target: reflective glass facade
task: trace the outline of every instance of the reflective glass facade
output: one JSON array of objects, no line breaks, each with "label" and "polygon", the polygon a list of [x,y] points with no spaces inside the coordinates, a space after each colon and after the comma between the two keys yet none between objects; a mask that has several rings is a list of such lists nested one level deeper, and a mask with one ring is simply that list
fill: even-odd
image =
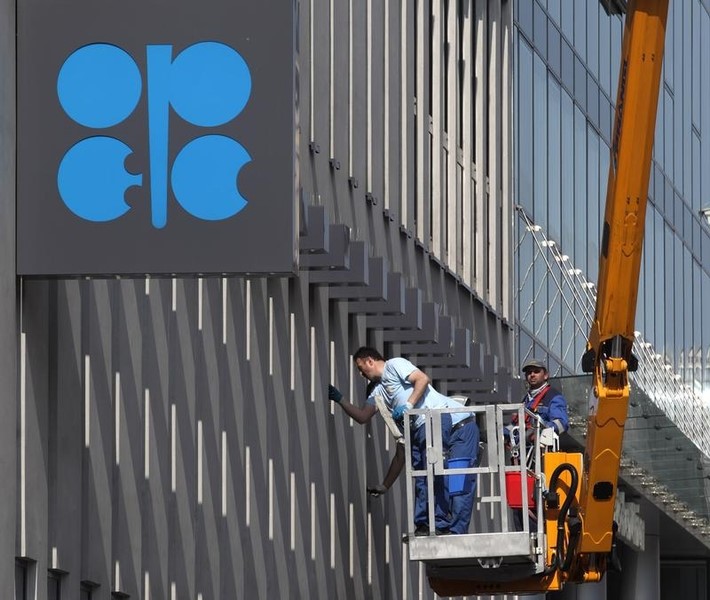
[{"label": "reflective glass facade", "polygon": [[[609,164],[609,152],[624,20],[618,15],[608,15],[599,0],[518,0],[515,4],[515,175],[516,201],[529,220],[540,227],[548,243],[555,245],[566,272],[574,270],[582,286],[597,279],[599,244]],[[710,402],[710,311],[703,307],[703,298],[710,298],[710,227],[700,211],[710,205],[710,2],[703,0],[670,3],[662,85],[659,99],[645,241],[636,322],[648,353],[678,383]],[[563,373],[577,373],[584,344],[584,307],[577,290],[568,294],[546,274],[549,270],[521,220],[518,224],[517,270],[521,360],[535,352],[549,353],[553,369]]]},{"label": "reflective glass facade", "polygon": [[[671,1],[656,126],[636,318],[637,339],[634,349],[641,363],[632,380],[633,393],[625,437],[621,475],[625,481],[640,490],[663,511],[683,518],[677,522],[707,540],[710,535],[707,482],[710,445],[710,217],[703,212],[710,207],[710,4],[707,0]],[[519,362],[533,355],[547,356],[553,376],[580,375],[580,363],[594,311],[600,237],[606,194],[610,149],[623,30],[623,15],[609,15],[600,0],[516,0],[514,7],[514,127],[516,227],[516,306]],[[568,389],[578,429],[583,430],[587,393]],[[582,386],[582,378],[559,380],[560,385]]]}]

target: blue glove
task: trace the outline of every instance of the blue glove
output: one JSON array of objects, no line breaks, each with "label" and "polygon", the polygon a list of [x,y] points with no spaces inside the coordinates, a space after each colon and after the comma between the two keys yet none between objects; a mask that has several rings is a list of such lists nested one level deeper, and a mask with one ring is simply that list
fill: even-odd
[{"label": "blue glove", "polygon": [[343,396],[341,392],[337,388],[330,384],[328,386],[328,398],[332,401],[338,403],[342,401]]},{"label": "blue glove", "polygon": [[405,413],[412,408],[410,404],[408,403],[403,405],[399,405],[393,409],[392,414],[393,420],[398,421],[403,420]]}]

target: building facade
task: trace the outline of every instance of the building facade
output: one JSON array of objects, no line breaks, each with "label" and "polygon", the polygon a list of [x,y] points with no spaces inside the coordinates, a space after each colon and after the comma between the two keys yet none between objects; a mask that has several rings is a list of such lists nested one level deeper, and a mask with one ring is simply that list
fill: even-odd
[{"label": "building facade", "polygon": [[9,598],[157,598],[164,599],[433,597],[420,566],[409,563],[400,535],[409,528],[402,484],[381,500],[367,498],[366,485],[381,479],[392,449],[381,421],[357,428],[327,401],[327,383],[338,385],[349,401],[362,402],[365,387],[349,357],[358,346],[371,343],[389,355],[404,354],[431,374],[442,392],[467,394],[483,404],[517,397],[520,382],[514,377],[514,325],[512,265],[512,5],[508,2],[317,0],[259,4],[259,10],[294,10],[295,35],[296,127],[293,133],[298,192],[293,199],[299,215],[298,270],[291,276],[245,275],[161,277],[19,278],[15,271],[15,214],[24,199],[16,195],[17,146],[22,140],[14,83],[27,75],[16,71],[15,23],[22,4],[1,0],[0,179],[4,228],[0,312],[5,349],[0,360],[3,413],[1,443],[0,595]]},{"label": "building facade", "polygon": [[[548,354],[553,375],[576,375],[593,294],[622,28],[621,16],[609,16],[598,1],[475,0],[305,0],[265,4],[263,10],[294,10],[295,152],[298,269],[291,276],[249,275],[49,279],[16,277],[17,142],[17,107],[16,1],[0,0],[0,205],[2,212],[0,308],[2,407],[0,430],[0,596],[10,598],[240,599],[245,598],[433,598],[422,565],[410,562],[400,536],[410,528],[402,481],[382,498],[368,498],[365,487],[382,479],[394,448],[380,420],[359,427],[327,400],[327,384],[335,383],[353,403],[363,402],[365,386],[349,358],[358,345],[371,344],[390,356],[405,355],[432,376],[438,389],[485,404],[518,400],[522,391],[516,365],[533,353]],[[646,348],[677,374],[672,390],[644,386],[649,401],[674,417],[673,445],[705,449],[702,426],[671,413],[685,393],[701,393],[708,384],[709,320],[702,309],[708,278],[708,227],[699,215],[709,166],[701,149],[710,103],[710,62],[710,24],[707,0],[672,3],[653,175],[638,320]],[[679,524],[672,551],[660,553],[664,507],[640,496],[650,552],[629,552],[623,557],[633,576],[614,586],[634,593],[661,589],[645,575],[663,561],[667,581],[707,580],[702,528]],[[629,497],[641,482],[625,472]],[[603,598],[607,587],[596,586],[583,593]]]}]

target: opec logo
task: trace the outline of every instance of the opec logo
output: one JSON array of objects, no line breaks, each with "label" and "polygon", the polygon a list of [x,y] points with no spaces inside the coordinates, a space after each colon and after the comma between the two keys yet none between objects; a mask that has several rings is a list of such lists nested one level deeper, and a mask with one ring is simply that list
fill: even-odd
[{"label": "opec logo", "polygon": [[[145,91],[147,100],[151,219],[154,228],[163,228],[167,224],[169,184],[176,200],[186,212],[200,220],[217,221],[231,218],[248,204],[238,190],[237,181],[241,168],[252,159],[245,148],[235,140],[224,135],[210,134],[197,137],[180,149],[172,164],[168,165],[168,144],[170,109],[181,119],[197,127],[216,127],[227,124],[242,112],[251,95],[251,77],[248,65],[237,51],[227,45],[216,42],[200,42],[186,48],[174,57],[172,45],[146,45],[146,72],[144,78],[132,56],[118,46],[98,43],[79,48],[68,57],[61,67],[57,81],[58,99],[65,113],[79,125],[93,129],[108,129],[121,123],[131,116]],[[92,222],[107,222],[123,217],[131,208],[125,201],[125,193],[131,187],[144,185],[143,174],[127,172],[124,161],[134,151],[126,143],[109,135],[84,138],[68,150],[59,164],[57,178],[58,190],[65,205],[78,217]]]}]

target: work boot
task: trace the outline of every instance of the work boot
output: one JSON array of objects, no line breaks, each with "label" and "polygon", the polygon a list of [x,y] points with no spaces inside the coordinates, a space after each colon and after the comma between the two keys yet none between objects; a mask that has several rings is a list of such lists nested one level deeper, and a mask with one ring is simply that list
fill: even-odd
[{"label": "work boot", "polygon": [[429,534],[429,529],[427,525],[419,524],[418,526],[417,524],[414,534],[416,536],[428,536]]}]

